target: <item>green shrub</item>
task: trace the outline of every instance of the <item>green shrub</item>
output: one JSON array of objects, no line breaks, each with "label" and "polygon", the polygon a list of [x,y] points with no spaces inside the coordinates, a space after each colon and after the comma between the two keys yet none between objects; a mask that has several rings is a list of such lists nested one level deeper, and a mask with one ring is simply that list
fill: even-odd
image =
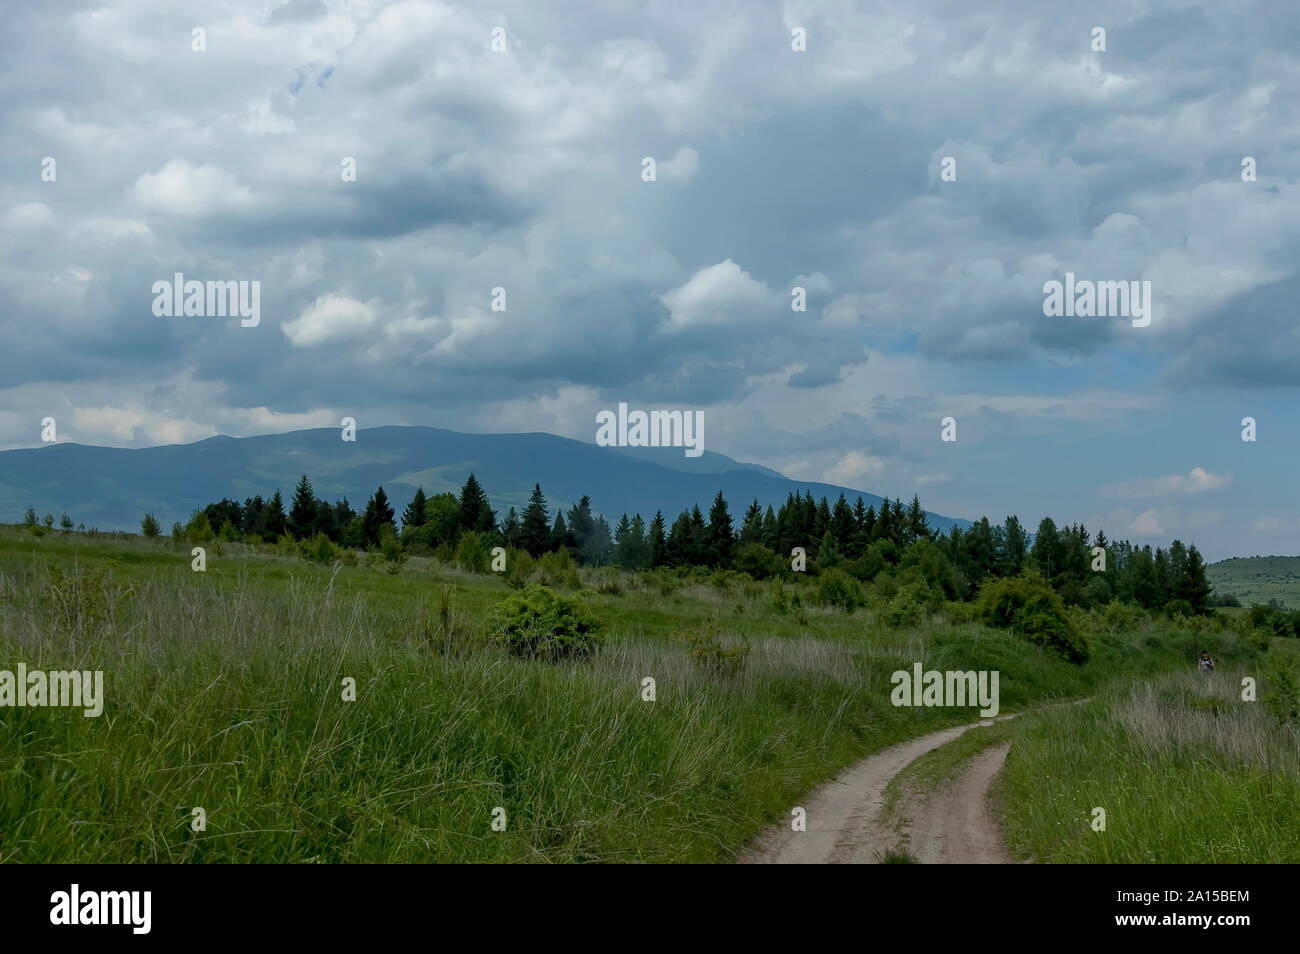
[{"label": "green shrub", "polygon": [[925,615],[925,607],[918,597],[917,586],[901,587],[880,614],[881,621],[892,628],[904,628],[919,625]]},{"label": "green shrub", "polygon": [[379,532],[379,552],[386,566],[387,572],[391,575],[397,575],[408,560],[409,556],[397,536],[391,524],[383,524]]},{"label": "green shrub", "polygon": [[459,568],[469,573],[482,574],[489,572],[491,561],[491,549],[488,538],[484,534],[474,531],[466,531],[460,538],[456,546],[454,561]]},{"label": "green shrub", "polygon": [[313,537],[299,542],[298,549],[303,558],[310,562],[325,565],[331,565],[342,558],[342,550],[323,534],[318,534]]},{"label": "green shrub", "polygon": [[834,567],[822,572],[817,578],[816,589],[817,599],[821,604],[834,607],[849,613],[864,605],[864,597],[861,585],[844,570]]},{"label": "green shrub", "polygon": [[1095,612],[1097,623],[1100,627],[1115,633],[1128,633],[1137,629],[1146,622],[1146,614],[1141,608],[1133,604],[1116,601],[1112,601]]},{"label": "green shrub", "polygon": [[736,570],[747,574],[758,581],[780,574],[789,567],[787,563],[780,555],[763,545],[755,543],[746,543],[737,547],[733,555],[733,565]]},{"label": "green shrub", "polygon": [[742,671],[751,648],[750,644],[724,645],[720,639],[718,625],[712,618],[708,618],[696,629],[679,633],[678,637],[689,644],[688,655],[696,666],[712,677],[729,678],[736,676]]},{"label": "green shrub", "polygon": [[531,584],[509,596],[489,609],[485,630],[489,638],[502,644],[511,654],[519,657],[553,660],[566,658],[577,659],[585,658],[597,650],[602,640],[603,625],[593,611],[577,597],[560,594],[541,584]]},{"label": "green shrub", "polygon": [[847,564],[846,568],[851,575],[863,582],[870,582],[888,567],[888,563],[882,555],[880,549],[874,544],[867,548],[863,554]]},{"label": "green shrub", "polygon": [[1300,687],[1294,666],[1289,660],[1272,654],[1268,664],[1261,673],[1260,686],[1260,700],[1266,712],[1282,724],[1300,723]]},{"label": "green shrub", "polygon": [[537,572],[541,582],[546,586],[563,587],[576,590],[580,588],[582,584],[576,565],[566,549],[543,554],[538,561]]},{"label": "green shrub", "polygon": [[1061,597],[1036,573],[1031,571],[1019,576],[986,581],[982,587],[977,603],[980,619],[990,625],[1013,630],[1037,644],[1053,650],[1071,662],[1082,663],[1090,657],[1087,641],[1070,620]]},{"label": "green shrub", "polygon": [[530,554],[525,550],[509,548],[506,555],[506,568],[503,575],[506,583],[512,588],[519,589],[528,584],[536,569],[536,562]]},{"label": "green shrub", "polygon": [[671,596],[684,587],[685,583],[680,576],[667,567],[657,567],[643,574],[644,585],[657,591],[660,596]]}]

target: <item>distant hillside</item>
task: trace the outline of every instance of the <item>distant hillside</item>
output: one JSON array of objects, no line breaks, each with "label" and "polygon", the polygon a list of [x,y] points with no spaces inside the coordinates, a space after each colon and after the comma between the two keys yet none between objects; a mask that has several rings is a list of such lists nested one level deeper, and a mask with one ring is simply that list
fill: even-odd
[{"label": "distant hillside", "polygon": [[[456,491],[473,470],[501,515],[511,505],[523,511],[534,483],[539,481],[551,507],[572,505],[583,494],[590,495],[594,508],[613,522],[623,513],[641,512],[648,520],[660,508],[669,520],[696,503],[706,511],[717,491],[722,490],[737,521],[752,499],[777,506],[794,490],[834,500],[841,494],[878,506],[882,498],[864,491],[826,484],[791,480],[770,470],[710,452],[687,459],[679,448],[647,448],[629,452],[546,434],[465,434],[436,428],[392,426],[358,430],[356,442],[342,442],[338,428],[325,428],[243,438],[216,437],[190,444],[134,449],[110,448],[67,443],[0,452],[0,522],[18,522],[29,505],[41,515],[69,513],[75,522],[105,530],[137,530],[143,513],[153,512],[167,529],[173,521],[187,519],[193,509],[225,497],[239,500],[281,489],[287,505],[300,473],[310,474],[318,494],[331,500],[346,496],[359,511],[378,485],[383,485],[400,513],[420,483],[429,492]],[[942,530],[969,522],[929,513],[930,524]],[[890,495],[910,499],[910,488],[898,488]]]},{"label": "distant hillside", "polygon": [[1269,556],[1265,557],[1233,558],[1209,565],[1206,571],[1217,595],[1235,594],[1245,606],[1277,600],[1287,607],[1294,609],[1300,608],[1300,556]]}]

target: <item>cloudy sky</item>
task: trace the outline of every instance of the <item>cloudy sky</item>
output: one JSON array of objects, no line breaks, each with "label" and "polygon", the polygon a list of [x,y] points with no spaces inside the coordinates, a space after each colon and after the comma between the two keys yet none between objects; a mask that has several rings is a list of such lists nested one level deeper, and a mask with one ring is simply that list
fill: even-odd
[{"label": "cloudy sky", "polygon": [[[1300,552],[1297,489],[1300,255],[1300,8],[1279,2],[753,2],[453,3],[344,0],[10,4],[0,47],[0,448],[40,445],[42,417],[55,417],[60,440],[133,447],[328,425],[428,424],[469,431],[543,431],[593,441],[595,412],[618,404],[704,410],[706,448],[790,474],[908,498],[955,517],[1052,516],[1144,542],[1195,540],[1209,557]],[[154,316],[152,284],[179,272],[191,279],[261,282],[261,322]],[[1045,317],[1043,284],[1070,272],[1089,280],[1152,282],[1153,319]],[[941,441],[942,418],[957,420],[957,441]],[[807,311],[791,310],[793,287],[806,288]],[[1242,418],[1257,420],[1257,441],[1242,441]],[[506,289],[506,310],[491,309],[493,288]],[[1243,157],[1254,159],[1255,181],[1243,181]]]}]

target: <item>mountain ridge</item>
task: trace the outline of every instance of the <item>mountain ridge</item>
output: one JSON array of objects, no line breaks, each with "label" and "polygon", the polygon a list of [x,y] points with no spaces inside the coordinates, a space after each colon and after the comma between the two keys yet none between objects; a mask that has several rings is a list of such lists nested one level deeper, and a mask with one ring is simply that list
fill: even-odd
[{"label": "mountain ridge", "polygon": [[[17,522],[29,505],[41,514],[69,512],[74,522],[106,530],[135,530],[145,512],[151,512],[165,525],[188,518],[193,509],[226,497],[239,500],[259,494],[268,498],[279,488],[287,501],[300,474],[308,473],[319,496],[332,500],[345,496],[358,510],[380,484],[400,511],[420,483],[428,494],[457,490],[473,470],[500,516],[512,505],[521,512],[535,483],[540,483],[552,512],[589,494],[594,509],[614,523],[622,513],[640,513],[648,520],[659,509],[669,520],[695,504],[705,511],[721,489],[737,521],[752,499],[777,507],[794,490],[835,501],[840,494],[879,507],[881,495],[823,482],[794,480],[768,468],[707,451],[699,458],[685,458],[680,448],[608,448],[543,432],[472,434],[421,425],[385,425],[356,431],[356,441],[343,441],[336,426],[245,437],[214,435],[194,442],[139,448],[120,448],[70,442],[0,451],[0,521]],[[931,525],[944,530],[970,521],[927,512]]]}]

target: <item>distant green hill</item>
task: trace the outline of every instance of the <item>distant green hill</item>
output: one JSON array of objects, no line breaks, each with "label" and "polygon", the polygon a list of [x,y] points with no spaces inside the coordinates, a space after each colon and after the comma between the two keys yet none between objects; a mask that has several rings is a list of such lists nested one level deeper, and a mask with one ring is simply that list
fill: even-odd
[{"label": "distant green hill", "polygon": [[1233,558],[1209,565],[1207,573],[1216,595],[1235,594],[1245,606],[1267,603],[1275,599],[1290,609],[1300,609],[1300,556],[1269,556],[1265,557]]}]

